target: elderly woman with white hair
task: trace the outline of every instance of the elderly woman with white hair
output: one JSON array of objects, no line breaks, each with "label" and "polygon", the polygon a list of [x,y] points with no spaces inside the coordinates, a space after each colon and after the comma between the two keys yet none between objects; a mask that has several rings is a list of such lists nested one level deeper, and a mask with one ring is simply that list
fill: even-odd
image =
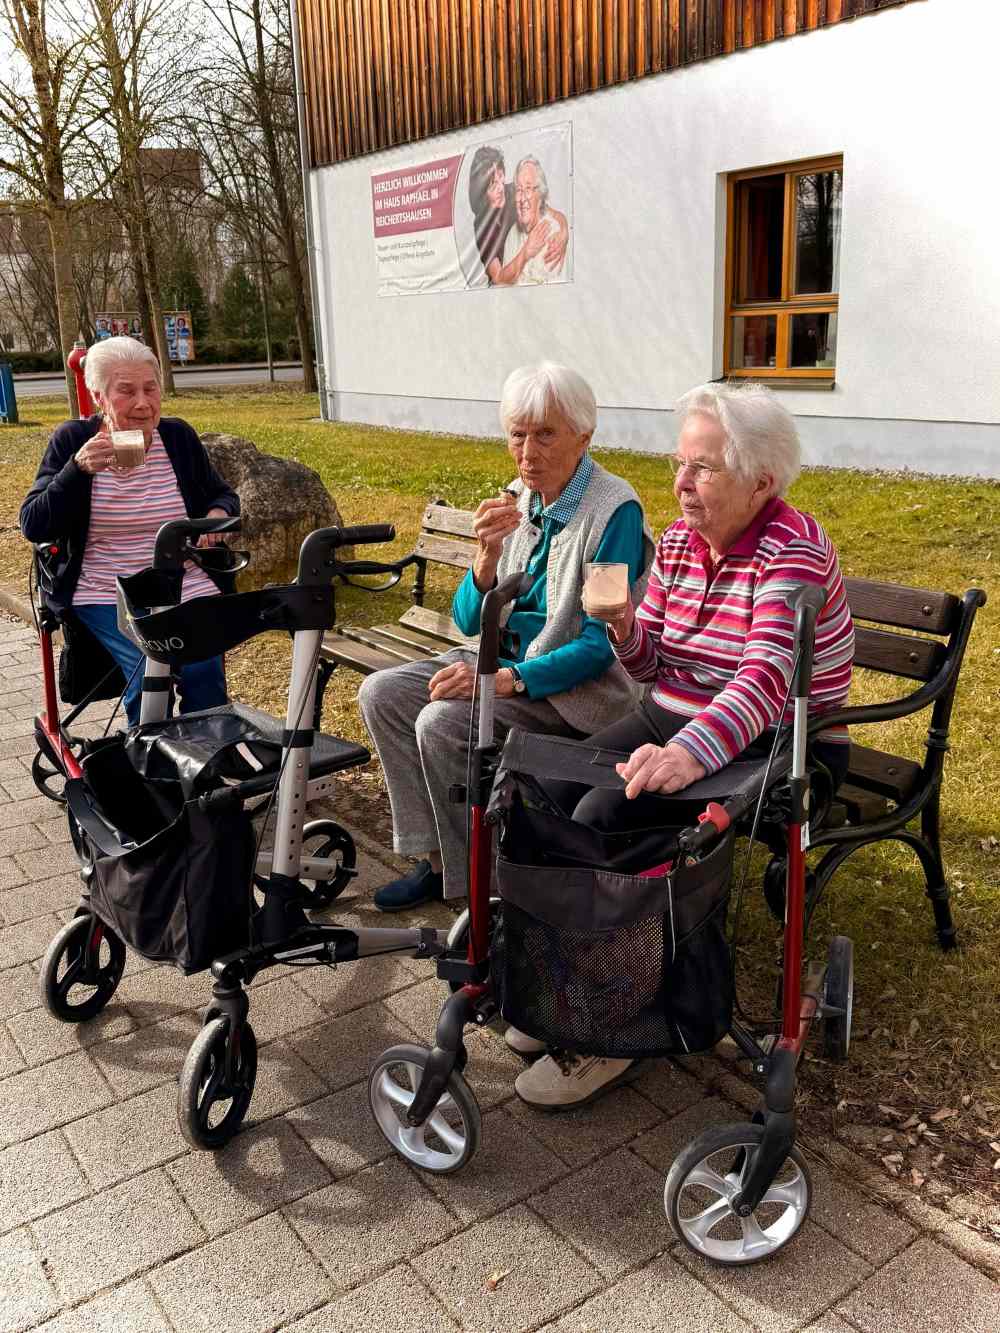
[{"label": "elderly woman with white hair", "polygon": [[[553,793],[575,819],[601,830],[640,832],[664,825],[663,794],[674,793],[736,760],[768,753],[793,671],[793,615],[784,598],[796,586],[805,582],[822,588],[826,602],[817,620],[815,658],[808,712],[814,719],[843,706],[850,685],[854,646],[853,626],[836,551],[819,522],[781,498],[800,470],[799,442],[792,418],[766,387],[708,384],[692,390],[678,402],[680,429],[676,454],[670,457],[681,516],[662,533],[642,604],[605,620],[616,659],[634,681],[650,687],[639,708],[591,737],[605,748],[629,753],[617,771],[626,781],[622,791],[562,787]],[[514,1087],[525,1102],[560,1110],[592,1099],[622,1079],[631,1061],[560,1055],[543,1057],[518,1077]],[[812,755],[827,767],[835,786],[847,771],[849,748],[846,727],[818,732]],[[545,1045],[509,1028],[507,1042],[522,1055],[541,1054]]]},{"label": "elderly woman with white hair", "polygon": [[[172,519],[235,516],[241,510],[238,496],[215,471],[195,430],[180,418],[161,418],[160,366],[153,351],[129,336],[103,339],[87,351],[85,381],[100,411],[89,418],[65,422],[54,431],[20,513],[21,532],[32,542],[63,542],[65,555],[46,601],[62,620],[72,616],[92,633],[121,667],[128,683],[124,701],[129,725],[138,722],[142,682],[139,650],[117,630],[115,578],[141,571],[151,563],[156,532]],[[183,667],[180,677],[181,712],[190,712],[224,703],[227,695],[221,658]],[[111,431],[142,431],[144,454],[139,466],[118,467]],[[184,574],[182,601],[230,590],[224,578],[217,583],[198,568]]]},{"label": "elderly woman with white hair", "polygon": [[[634,599],[638,602],[654,549],[633,487],[596,463],[587,450],[596,424],[596,403],[589,385],[573,370],[549,362],[513,371],[503,386],[499,413],[517,475],[504,494],[481,501],[473,523],[479,547],[472,567],[454,596],[452,614],[459,628],[468,635],[478,634],[483,597],[496,582],[522,569],[532,575],[531,589],[516,601],[502,633],[496,687],[496,728],[501,739],[514,724],[534,732],[579,737],[596,730],[630,709],[635,696],[626,672],[616,661],[604,624],[580,610],[585,564],[596,560],[628,564]],[[435,898],[460,896],[466,892],[466,820],[464,808],[449,802],[449,787],[465,782],[475,655],[459,648],[427,661],[386,669],[367,678],[358,693],[360,711],[378,752],[387,781],[393,819],[395,851],[419,859],[413,871],[376,891],[375,905],[384,911],[401,910]]]}]

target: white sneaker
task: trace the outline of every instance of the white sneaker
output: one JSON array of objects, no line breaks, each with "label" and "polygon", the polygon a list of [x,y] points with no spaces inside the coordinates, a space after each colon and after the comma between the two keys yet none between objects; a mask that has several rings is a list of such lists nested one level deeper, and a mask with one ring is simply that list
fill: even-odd
[{"label": "white sneaker", "polygon": [[508,1048],[520,1056],[527,1058],[542,1054],[547,1050],[547,1045],[544,1041],[534,1038],[511,1025],[504,1032],[504,1039]]},{"label": "white sneaker", "polygon": [[517,1095],[528,1104],[545,1109],[556,1110],[568,1109],[588,1103],[621,1081],[635,1061],[625,1059],[616,1059],[560,1053],[543,1057],[519,1074],[514,1085]]}]

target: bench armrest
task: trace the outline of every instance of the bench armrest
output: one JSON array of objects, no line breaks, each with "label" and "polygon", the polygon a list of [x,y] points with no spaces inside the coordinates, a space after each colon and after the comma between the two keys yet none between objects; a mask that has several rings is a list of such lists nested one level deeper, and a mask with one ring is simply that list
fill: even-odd
[{"label": "bench armrest", "polygon": [[953,695],[962,665],[969,635],[978,609],[985,603],[985,595],[980,589],[966,591],[962,599],[959,622],[948,641],[945,657],[938,671],[912,693],[901,698],[875,704],[851,706],[813,719],[809,724],[808,733],[810,737],[832,726],[843,725],[863,725],[898,719],[942,702],[932,725],[947,728]]}]

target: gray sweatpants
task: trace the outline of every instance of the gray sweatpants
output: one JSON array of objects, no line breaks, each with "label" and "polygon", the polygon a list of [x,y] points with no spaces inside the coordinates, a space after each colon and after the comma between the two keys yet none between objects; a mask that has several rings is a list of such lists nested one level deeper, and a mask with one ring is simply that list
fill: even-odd
[{"label": "gray sweatpants", "polygon": [[[459,897],[467,892],[466,861],[466,811],[464,805],[448,802],[449,786],[466,783],[471,700],[428,701],[428,682],[437,671],[458,660],[475,663],[475,653],[456,648],[429,660],[381,670],[366,678],[357,694],[361,715],[376,748],[387,780],[393,820],[395,852],[416,857],[438,848],[443,858],[445,898]],[[532,700],[523,694],[495,700],[495,737],[500,744],[514,725],[536,733],[572,736],[579,735],[547,700]]]}]

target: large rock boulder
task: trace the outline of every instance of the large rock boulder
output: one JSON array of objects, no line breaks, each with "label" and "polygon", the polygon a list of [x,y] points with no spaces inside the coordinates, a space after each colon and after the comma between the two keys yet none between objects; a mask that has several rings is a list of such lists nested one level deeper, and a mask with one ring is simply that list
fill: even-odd
[{"label": "large rock boulder", "polygon": [[233,544],[252,553],[252,562],[240,586],[259,586],[267,582],[286,582],[295,575],[299,548],[306,535],[317,528],[344,525],[339,510],[317,473],[299,462],[262,453],[250,440],[232,435],[212,433],[201,436],[214,467],[240,497],[242,509],[242,535]]}]

